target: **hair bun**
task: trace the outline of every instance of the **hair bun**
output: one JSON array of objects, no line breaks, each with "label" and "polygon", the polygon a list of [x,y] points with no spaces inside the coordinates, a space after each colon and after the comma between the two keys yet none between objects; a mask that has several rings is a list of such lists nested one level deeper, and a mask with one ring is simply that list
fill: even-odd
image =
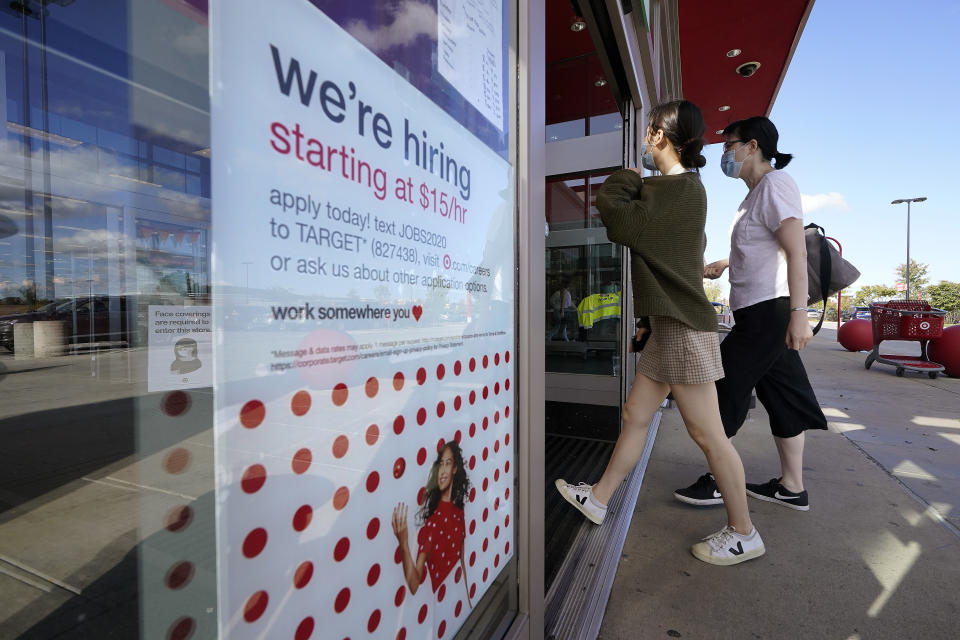
[{"label": "hair bun", "polygon": [[792,159],[792,154],[776,152],[773,157],[775,164],[775,169],[781,169],[785,167]]}]

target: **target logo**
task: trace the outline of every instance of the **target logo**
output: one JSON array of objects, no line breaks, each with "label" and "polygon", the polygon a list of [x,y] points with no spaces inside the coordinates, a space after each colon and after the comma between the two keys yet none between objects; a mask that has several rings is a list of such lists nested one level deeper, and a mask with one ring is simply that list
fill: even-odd
[{"label": "target logo", "polygon": [[924,331],[925,331],[929,330],[931,326],[929,322],[927,321],[922,321],[919,325],[920,329]]}]

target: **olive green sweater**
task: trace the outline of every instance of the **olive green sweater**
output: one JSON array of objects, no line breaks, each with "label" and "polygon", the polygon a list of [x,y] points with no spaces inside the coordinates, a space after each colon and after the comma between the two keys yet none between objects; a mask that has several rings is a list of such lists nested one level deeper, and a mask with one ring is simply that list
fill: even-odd
[{"label": "olive green sweater", "polygon": [[703,289],[703,254],[705,250],[706,192],[696,172],[645,178],[630,170],[620,170],[610,176],[599,191],[597,205],[609,239],[613,242],[627,246],[631,251],[631,269],[635,317],[665,316],[674,318],[696,330],[717,331],[717,316]]}]

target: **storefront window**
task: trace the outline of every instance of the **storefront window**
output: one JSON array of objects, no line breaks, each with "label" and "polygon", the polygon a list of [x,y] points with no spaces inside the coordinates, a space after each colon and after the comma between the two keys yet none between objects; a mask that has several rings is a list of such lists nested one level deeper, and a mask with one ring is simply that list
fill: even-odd
[{"label": "storefront window", "polygon": [[606,239],[596,206],[596,194],[609,173],[590,174],[548,179],[547,184],[547,201],[546,214],[550,232],[546,249],[547,299],[546,371],[550,372],[619,375],[620,319],[622,284],[620,249]]},{"label": "storefront window", "polygon": [[515,3],[445,0],[432,4],[297,2],[258,3],[251,0],[144,0],[97,3],[27,0],[0,6],[0,245],[0,435],[5,463],[0,468],[0,627],[12,637],[210,638],[215,637],[494,637],[517,612],[515,250]]},{"label": "storefront window", "polygon": [[548,64],[546,72],[546,142],[553,142],[623,130],[622,118],[597,54],[592,51],[576,57],[555,61]]}]

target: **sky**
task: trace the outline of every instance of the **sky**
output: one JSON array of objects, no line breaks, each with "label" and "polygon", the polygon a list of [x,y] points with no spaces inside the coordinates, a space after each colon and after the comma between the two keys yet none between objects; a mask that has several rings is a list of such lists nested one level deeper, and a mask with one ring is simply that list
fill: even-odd
[{"label": "sky", "polygon": [[[960,2],[938,0],[859,2],[820,0],[816,1],[770,115],[780,134],[779,151],[795,155],[787,169],[805,197],[805,223],[816,222],[841,243],[844,257],[861,270],[861,278],[848,290],[852,292],[862,285],[895,284],[895,268],[906,261],[907,205],[891,205],[891,200],[927,196],[927,202],[911,204],[910,258],[928,265],[930,285],[945,280],[960,282],[960,177],[955,166],[960,104],[960,54],[954,44],[960,33]],[[745,182],[728,178],[720,172],[721,144],[706,147],[707,166],[701,172],[708,196],[707,262],[727,256],[731,220],[746,193]]]}]

